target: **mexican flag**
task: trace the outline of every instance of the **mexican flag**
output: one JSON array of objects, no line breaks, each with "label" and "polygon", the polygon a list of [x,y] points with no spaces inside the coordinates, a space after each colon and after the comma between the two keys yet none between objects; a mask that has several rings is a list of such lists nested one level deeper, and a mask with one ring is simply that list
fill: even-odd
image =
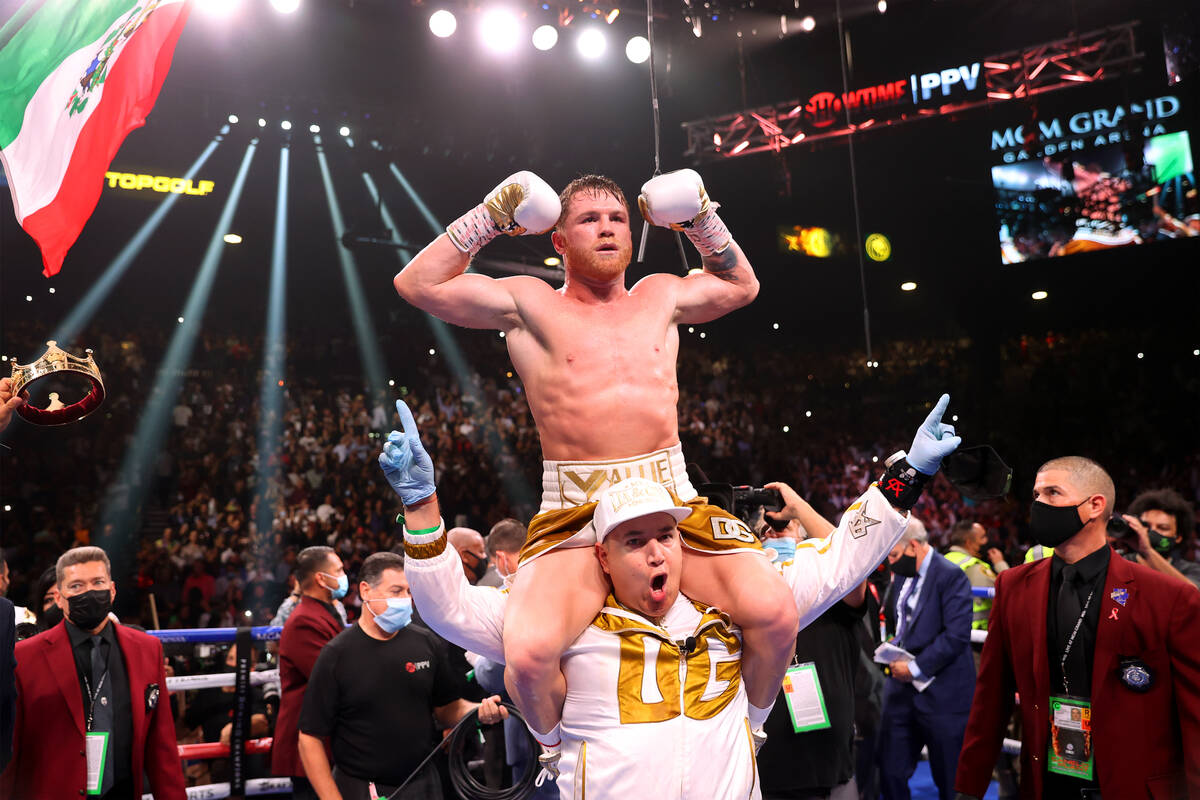
[{"label": "mexican flag", "polygon": [[32,14],[24,13],[30,2],[0,29],[0,160],[6,173],[18,221],[41,248],[45,277],[54,276],[99,200],[106,170],[129,132],[143,125],[158,96],[187,17],[190,0],[47,0]]}]

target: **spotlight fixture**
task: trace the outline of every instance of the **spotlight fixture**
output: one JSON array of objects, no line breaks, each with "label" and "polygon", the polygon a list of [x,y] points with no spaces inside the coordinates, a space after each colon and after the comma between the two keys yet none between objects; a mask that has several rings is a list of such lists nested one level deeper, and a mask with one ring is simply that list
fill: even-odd
[{"label": "spotlight fixture", "polygon": [[280,13],[289,14],[298,10],[300,4],[300,0],[271,0],[271,4],[273,8]]},{"label": "spotlight fixture", "polygon": [[231,124],[237,124],[239,121],[239,117],[235,114],[230,114],[228,117],[228,122]]},{"label": "spotlight fixture", "polygon": [[603,56],[607,43],[604,34],[596,28],[589,28],[581,32],[577,40],[577,48],[581,56],[587,60],[596,60]]},{"label": "spotlight fixture", "polygon": [[631,38],[628,42],[625,49],[626,56],[632,63],[639,64],[646,62],[650,55],[650,45],[648,41],[645,37],[639,35]]},{"label": "spotlight fixture", "polygon": [[49,287],[48,291],[50,294],[54,294],[56,291],[57,290],[53,287]]},{"label": "spotlight fixture", "polygon": [[887,0],[878,0],[877,7],[879,14],[885,14],[888,8],[888,4]]},{"label": "spotlight fixture", "polygon": [[265,128],[265,127],[267,123],[265,119],[260,117],[258,120],[258,126],[261,128]]},{"label": "spotlight fixture", "polygon": [[547,24],[540,26],[533,31],[532,38],[533,46],[540,51],[547,51],[553,48],[556,44],[558,40],[558,32],[555,26]]},{"label": "spotlight fixture", "polygon": [[485,48],[495,53],[509,53],[516,48],[521,37],[521,27],[518,18],[509,10],[502,8],[494,8],[482,14],[480,32]]},{"label": "spotlight fixture", "polygon": [[1031,296],[1032,299],[1038,301],[1046,299],[1049,293],[1043,290],[1039,290],[1032,293]]},{"label": "spotlight fixture", "polygon": [[309,131],[314,134],[320,133],[320,126],[316,124],[309,125]]},{"label": "spotlight fixture", "polygon": [[285,131],[290,131],[292,127],[291,122],[287,120],[283,120],[280,124],[281,129]]},{"label": "spotlight fixture", "polygon": [[234,233],[228,233],[223,236],[223,241],[228,244],[239,244],[243,241],[243,237],[241,235]]},{"label": "spotlight fixture", "polygon": [[561,265],[561,259],[557,257],[546,257],[543,262],[546,266],[551,267],[557,267]]},{"label": "spotlight fixture", "polygon": [[606,23],[611,25],[617,18],[620,13],[620,8],[613,8],[605,17]]},{"label": "spotlight fixture", "polygon": [[429,26],[432,33],[439,38],[446,38],[452,35],[456,31],[457,25],[456,18],[452,12],[443,9],[434,12],[430,17],[429,22]]},{"label": "spotlight fixture", "polygon": [[800,28],[805,32],[810,32],[814,30],[815,26],[815,19],[811,16],[805,16],[800,22]]},{"label": "spotlight fixture", "polygon": [[349,126],[341,126],[339,130],[339,134],[344,137],[349,137],[351,132]]},{"label": "spotlight fixture", "polygon": [[917,284],[911,281],[908,281],[901,284],[900,287],[901,291],[910,292],[916,290]]}]

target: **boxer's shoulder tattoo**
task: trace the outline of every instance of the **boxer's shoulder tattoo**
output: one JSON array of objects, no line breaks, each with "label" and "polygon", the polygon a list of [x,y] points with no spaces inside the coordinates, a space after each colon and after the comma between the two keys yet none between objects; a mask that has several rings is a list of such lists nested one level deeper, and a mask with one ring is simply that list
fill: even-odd
[{"label": "boxer's shoulder tattoo", "polygon": [[737,256],[733,248],[727,247],[723,252],[711,254],[702,258],[702,263],[706,271],[723,280],[731,282],[739,282],[737,271]]}]

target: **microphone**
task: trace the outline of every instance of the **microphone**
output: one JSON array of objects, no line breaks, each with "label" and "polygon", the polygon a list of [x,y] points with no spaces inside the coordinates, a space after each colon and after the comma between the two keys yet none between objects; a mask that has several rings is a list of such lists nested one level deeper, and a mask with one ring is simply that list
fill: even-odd
[{"label": "microphone", "polygon": [[683,642],[677,643],[679,647],[681,654],[685,655],[689,655],[695,651],[696,641],[694,637],[688,636]]}]

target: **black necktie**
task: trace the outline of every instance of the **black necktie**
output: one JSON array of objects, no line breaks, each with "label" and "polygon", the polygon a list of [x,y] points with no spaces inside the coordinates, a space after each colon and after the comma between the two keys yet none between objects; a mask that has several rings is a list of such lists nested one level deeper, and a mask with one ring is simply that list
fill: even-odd
[{"label": "black necktie", "polygon": [[[1079,595],[1080,576],[1075,565],[1064,565],[1062,573],[1062,581],[1057,600],[1057,654],[1063,669],[1064,688],[1073,693],[1087,692],[1087,688],[1081,685],[1083,678],[1081,667],[1084,665],[1083,648],[1080,634],[1076,634],[1072,642],[1071,637],[1082,615],[1082,605]],[[1063,664],[1062,657],[1070,641],[1070,650],[1067,660]]]},{"label": "black necktie", "polygon": [[90,639],[91,648],[90,661],[91,670],[90,689],[94,696],[91,700],[92,726],[90,730],[94,732],[109,732],[109,736],[101,793],[105,793],[113,787],[115,766],[111,761],[113,750],[112,734],[114,730],[113,695],[107,668],[108,642],[98,635],[92,635]]}]

